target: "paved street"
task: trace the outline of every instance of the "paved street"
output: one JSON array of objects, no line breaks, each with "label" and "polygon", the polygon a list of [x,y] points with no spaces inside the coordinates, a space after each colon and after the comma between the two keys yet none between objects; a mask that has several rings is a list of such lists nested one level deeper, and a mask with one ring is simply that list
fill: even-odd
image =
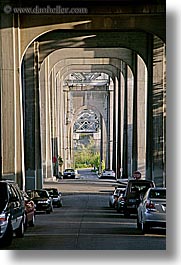
[{"label": "paved street", "polygon": [[128,219],[124,218],[123,215],[119,214],[113,209],[110,208],[108,203],[110,191],[113,190],[116,183],[115,181],[107,181],[99,180],[95,175],[91,177],[89,174],[89,178],[72,180],[62,180],[57,183],[46,183],[45,186],[55,186],[62,191],[63,197],[63,208],[54,208],[54,212],[49,215],[47,214],[37,214],[35,227],[28,229],[23,239],[14,239],[12,244],[8,249],[25,250],[107,250],[164,250],[166,247],[166,236],[164,230],[154,230],[148,234],[142,235],[137,229],[135,215]]}]

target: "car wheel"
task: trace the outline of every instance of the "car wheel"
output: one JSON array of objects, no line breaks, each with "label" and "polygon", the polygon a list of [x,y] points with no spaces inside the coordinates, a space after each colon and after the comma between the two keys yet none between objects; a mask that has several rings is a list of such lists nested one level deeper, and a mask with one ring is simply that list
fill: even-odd
[{"label": "car wheel", "polygon": [[149,229],[149,226],[146,222],[145,224],[142,220],[141,227],[141,229],[143,234],[148,233]]},{"label": "car wheel", "polygon": [[30,228],[31,227],[34,227],[35,221],[35,216],[33,215],[32,219],[29,223]]},{"label": "car wheel", "polygon": [[59,201],[58,206],[58,207],[62,207],[63,206],[62,201]]},{"label": "car wheel", "polygon": [[28,224],[27,218],[27,215],[25,213],[24,220],[25,220],[24,223],[24,229],[26,232]]},{"label": "car wheel", "polygon": [[130,216],[129,210],[128,212],[127,209],[124,213],[124,217],[127,218],[131,217]]},{"label": "car wheel", "polygon": [[140,230],[141,230],[142,227],[140,221],[139,223],[139,219],[137,215],[137,229]]},{"label": "car wheel", "polygon": [[23,218],[18,229],[15,231],[16,235],[17,238],[21,238],[24,237],[24,225]]}]

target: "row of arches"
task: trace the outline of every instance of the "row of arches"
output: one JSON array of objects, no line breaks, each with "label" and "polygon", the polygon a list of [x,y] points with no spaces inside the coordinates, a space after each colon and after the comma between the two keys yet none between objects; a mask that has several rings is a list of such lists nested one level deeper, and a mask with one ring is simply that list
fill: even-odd
[{"label": "row of arches", "polygon": [[[71,146],[73,126],[78,115],[82,109],[87,108],[93,109],[102,116],[103,125],[103,140],[108,143],[105,148],[107,164],[116,171],[119,177],[126,177],[131,174],[133,170],[138,169],[143,172],[144,178],[153,179],[160,185],[165,185],[165,121],[166,117],[165,98],[166,83],[165,78],[165,48],[164,17],[159,8],[158,17],[154,20],[152,14],[141,21],[139,16],[133,15],[135,24],[128,14],[123,17],[113,14],[111,18],[107,14],[102,13],[102,24],[96,15],[81,16],[76,18],[72,16],[62,17],[55,16],[51,21],[44,20],[42,16],[38,17],[33,15],[31,22],[26,15],[13,15],[8,17],[8,22],[4,23],[2,15],[1,32],[1,47],[10,52],[8,61],[2,54],[2,73],[1,78],[3,99],[2,110],[4,114],[2,118],[2,167],[3,175],[12,174],[20,185],[27,188],[31,186],[42,187],[43,178],[52,176],[52,158],[55,152],[64,156],[61,150],[65,150],[65,141]],[[73,102],[73,94],[70,88],[65,86],[64,82],[68,75],[78,72],[105,73],[110,79],[109,89],[103,93],[108,96],[106,113],[103,107],[103,102],[96,106],[96,100],[85,102],[85,96],[81,96],[84,102],[80,104]],[[74,105],[71,120],[66,124],[66,112],[70,110],[66,105],[70,100],[70,94]],[[5,36],[6,40],[13,38],[13,45],[5,46]],[[126,16],[129,21],[127,28],[124,22]],[[161,23],[159,28],[155,24],[158,19]],[[8,106],[13,112],[6,113]],[[12,71],[9,65],[13,65]]]},{"label": "row of arches", "polygon": [[[158,42],[158,38],[145,34],[144,39],[142,31],[140,37],[146,43],[143,51],[143,46],[139,47],[137,43],[131,42],[130,48],[117,47],[110,48],[108,43],[115,40],[115,34],[108,33],[110,38],[104,38],[104,47],[95,47],[82,48],[82,40],[89,41],[92,37],[92,33],[79,32],[65,33],[55,31],[46,36],[41,37],[31,44],[24,57],[23,64],[28,72],[31,59],[34,65],[36,57],[28,57],[28,51],[32,50],[34,55],[36,48],[38,55],[38,63],[39,71],[37,74],[38,81],[37,87],[39,94],[40,110],[45,112],[41,112],[40,126],[38,134],[40,149],[45,148],[41,158],[44,166],[43,175],[45,177],[52,175],[52,156],[61,154],[66,161],[65,155],[71,162],[72,139],[73,125],[76,119],[73,114],[67,125],[64,119],[66,105],[65,92],[69,98],[70,91],[68,87],[66,93],[63,86],[64,81],[69,74],[77,72],[106,72],[112,80],[112,109],[109,109],[109,115],[112,115],[112,125],[108,124],[107,115],[98,106],[98,111],[103,118],[105,126],[106,135],[112,135],[112,139],[106,138],[109,143],[112,142],[112,160],[109,153],[107,162],[109,167],[113,167],[119,177],[128,177],[134,170],[138,169],[142,172],[144,177],[152,178],[152,167],[153,163],[152,158],[152,144],[150,140],[153,136],[151,132],[153,114],[151,105],[152,97],[152,81],[153,83],[152,68],[153,58],[151,58],[153,52],[154,42]],[[98,42],[102,43],[102,34],[98,33],[93,36]],[[120,46],[119,40],[122,39],[122,32],[116,37]],[[26,90],[29,90],[31,80],[27,81]],[[26,99],[25,99],[25,109],[30,109]],[[28,153],[31,153],[32,144],[29,143]],[[69,154],[65,154],[60,150],[66,150]],[[79,112],[79,109],[74,108],[73,112]],[[139,50],[142,57],[134,51]],[[92,102],[94,109],[97,102]],[[48,106],[43,108],[45,101]],[[104,148],[110,151],[110,146]],[[28,126],[26,131],[31,132]],[[107,132],[111,126],[112,131]],[[65,44],[71,46],[65,48]],[[130,49],[135,45],[136,49]],[[85,106],[79,105],[80,109]],[[135,31],[132,37],[134,40]],[[49,39],[51,39],[52,44],[51,45]],[[47,50],[47,56],[44,55]],[[44,48],[48,44],[48,48]]]}]

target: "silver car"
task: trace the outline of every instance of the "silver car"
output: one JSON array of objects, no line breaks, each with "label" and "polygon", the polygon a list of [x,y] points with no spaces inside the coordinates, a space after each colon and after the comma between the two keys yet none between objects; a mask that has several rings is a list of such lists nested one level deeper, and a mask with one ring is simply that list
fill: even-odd
[{"label": "silver car", "polygon": [[109,206],[115,208],[117,208],[117,201],[120,196],[123,196],[125,189],[126,188],[123,188],[115,187],[115,189],[113,193],[113,194],[110,195],[109,200]]},{"label": "silver car", "polygon": [[149,188],[145,195],[141,200],[141,202],[138,207],[137,210],[137,228],[141,230],[144,233],[148,232],[151,227],[165,227],[166,229],[166,188]]}]

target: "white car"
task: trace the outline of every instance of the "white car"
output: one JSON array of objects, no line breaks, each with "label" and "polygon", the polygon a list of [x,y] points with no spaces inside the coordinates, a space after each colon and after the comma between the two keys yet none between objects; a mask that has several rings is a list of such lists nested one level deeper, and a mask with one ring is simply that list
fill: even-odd
[{"label": "white car", "polygon": [[109,206],[115,208],[117,208],[117,202],[119,197],[122,196],[123,196],[125,189],[125,188],[120,187],[122,188],[116,187],[118,188],[115,188],[114,192],[110,195],[109,200]]},{"label": "white car", "polygon": [[166,188],[149,188],[141,202],[138,207],[137,212],[137,228],[141,230],[144,233],[148,232],[151,227],[162,227],[166,228]]},{"label": "white car", "polygon": [[114,178],[115,180],[115,174],[114,170],[106,169],[104,170],[103,170],[100,176],[100,178]]}]

